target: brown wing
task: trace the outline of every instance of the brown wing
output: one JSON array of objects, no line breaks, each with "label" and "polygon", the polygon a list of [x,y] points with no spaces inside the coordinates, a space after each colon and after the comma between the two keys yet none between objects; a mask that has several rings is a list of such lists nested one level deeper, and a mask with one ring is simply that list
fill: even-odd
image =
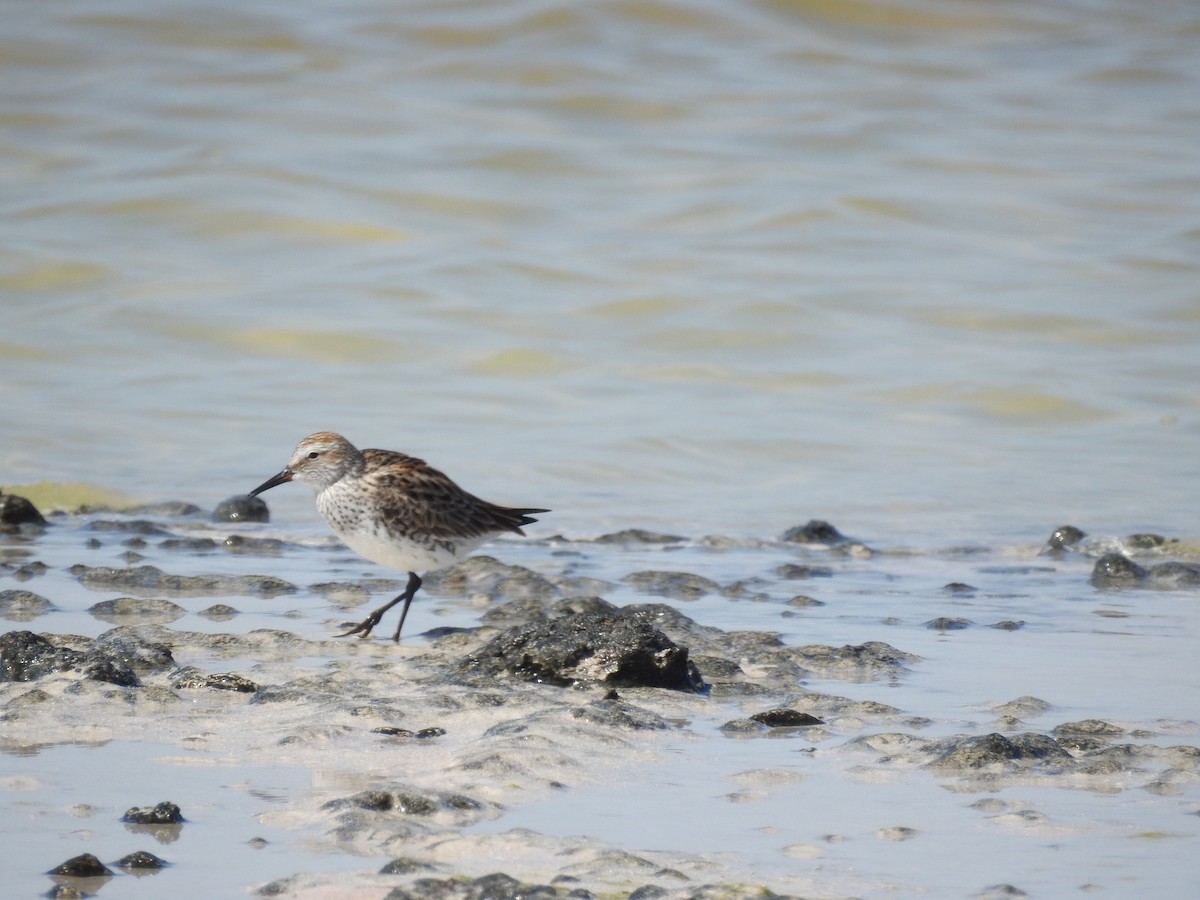
[{"label": "brown wing", "polygon": [[550,511],[542,509],[506,508],[489,503],[463,490],[442,472],[426,464],[423,460],[394,451],[367,449],[362,452],[367,480],[380,490],[380,495],[388,498],[382,513],[405,523],[410,527],[438,538],[468,538],[508,531],[524,535],[521,526],[537,521],[528,514]]}]

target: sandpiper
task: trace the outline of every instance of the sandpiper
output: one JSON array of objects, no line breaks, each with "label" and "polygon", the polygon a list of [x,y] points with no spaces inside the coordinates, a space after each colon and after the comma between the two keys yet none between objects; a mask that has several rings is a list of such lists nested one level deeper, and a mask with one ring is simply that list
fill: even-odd
[{"label": "sandpiper", "polygon": [[432,572],[456,562],[495,536],[507,532],[523,535],[521,527],[537,521],[529,514],[550,512],[544,509],[509,508],[493,505],[463,490],[444,474],[421,460],[393,450],[358,449],[338,433],[318,432],[301,440],[284,469],[250,492],[250,497],[293,479],[308,484],[316,493],[316,507],[331,528],[352,550],[374,563],[409,572],[406,590],[339,637],[357,634],[366,639],[384,614],[401,601],[405,601],[393,640],[398,642],[411,603],[422,582],[417,571]]}]

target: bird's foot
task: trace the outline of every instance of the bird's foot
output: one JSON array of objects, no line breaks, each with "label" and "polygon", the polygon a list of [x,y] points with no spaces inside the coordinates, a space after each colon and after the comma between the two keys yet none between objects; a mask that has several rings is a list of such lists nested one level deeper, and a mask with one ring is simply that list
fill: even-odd
[{"label": "bird's foot", "polygon": [[372,630],[382,617],[381,613],[377,611],[369,616],[362,622],[345,632],[335,635],[335,637],[344,637],[356,635],[365,640],[369,637]]}]

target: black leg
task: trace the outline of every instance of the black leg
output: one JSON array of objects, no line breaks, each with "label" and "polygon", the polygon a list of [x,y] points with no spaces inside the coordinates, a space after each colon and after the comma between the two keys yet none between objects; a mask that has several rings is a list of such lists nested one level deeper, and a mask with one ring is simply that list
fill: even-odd
[{"label": "black leg", "polygon": [[416,573],[410,572],[409,577],[405,591],[381,607],[372,612],[363,622],[346,632],[336,635],[338,637],[358,635],[363,639],[367,638],[386,612],[400,602],[404,601],[400,622],[392,639],[398,643],[403,625],[413,598],[423,583]]}]

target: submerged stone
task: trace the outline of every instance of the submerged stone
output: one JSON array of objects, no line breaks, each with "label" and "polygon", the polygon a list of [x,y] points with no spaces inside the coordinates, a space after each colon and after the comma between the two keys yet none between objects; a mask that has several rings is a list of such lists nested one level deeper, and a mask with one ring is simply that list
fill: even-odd
[{"label": "submerged stone", "polygon": [[1094,586],[1103,588],[1124,587],[1137,584],[1145,580],[1147,573],[1146,569],[1118,553],[1108,553],[1103,556],[1095,563],[1090,580]]},{"label": "submerged stone", "polygon": [[926,766],[943,771],[970,771],[1001,766],[1007,768],[1015,764],[1030,763],[1051,763],[1062,766],[1073,763],[1072,755],[1051,737],[1034,733],[1024,733],[1007,737],[998,733],[979,736],[956,736],[933,742],[924,749],[935,756]]},{"label": "submerged stone", "polygon": [[779,708],[753,714],[749,718],[770,728],[801,727],[819,724],[824,724],[823,720],[809,714],[788,708]]},{"label": "submerged stone", "polygon": [[598,544],[664,544],[685,542],[687,538],[682,536],[658,533],[636,528],[629,528],[621,531],[605,534],[595,538],[594,542]]}]

